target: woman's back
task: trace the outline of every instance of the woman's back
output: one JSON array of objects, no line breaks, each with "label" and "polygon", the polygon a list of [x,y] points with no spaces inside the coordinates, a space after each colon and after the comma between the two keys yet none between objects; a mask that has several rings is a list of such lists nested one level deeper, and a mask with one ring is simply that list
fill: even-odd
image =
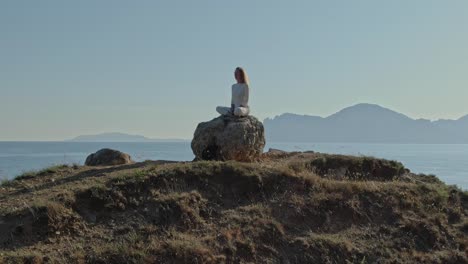
[{"label": "woman's back", "polygon": [[231,103],[232,105],[233,103],[234,107],[248,107],[249,93],[249,88],[248,84],[244,83],[237,83],[232,85],[232,98]]}]

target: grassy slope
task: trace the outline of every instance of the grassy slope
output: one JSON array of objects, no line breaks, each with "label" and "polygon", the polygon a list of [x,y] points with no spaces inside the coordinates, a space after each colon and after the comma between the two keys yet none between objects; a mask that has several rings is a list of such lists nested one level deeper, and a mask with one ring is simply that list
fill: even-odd
[{"label": "grassy slope", "polygon": [[412,263],[416,262],[439,263],[467,263],[468,241],[468,194],[441,182],[434,177],[410,174],[400,163],[370,158],[305,153],[269,154],[260,163],[216,162],[197,162],[179,163],[147,162],[124,166],[95,168],[58,166],[5,183],[0,188],[0,262],[59,263],[304,263]]}]

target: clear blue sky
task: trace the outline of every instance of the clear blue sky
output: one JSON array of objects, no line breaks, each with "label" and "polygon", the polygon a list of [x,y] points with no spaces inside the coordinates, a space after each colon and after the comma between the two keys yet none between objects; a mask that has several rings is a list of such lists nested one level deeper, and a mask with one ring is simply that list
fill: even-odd
[{"label": "clear blue sky", "polygon": [[238,1],[122,1],[118,0],[42,1],[5,0],[0,2],[0,140],[61,140],[84,134],[119,131],[159,138],[191,138],[197,123],[216,117],[215,105],[229,105],[233,71],[236,66],[243,66],[251,76],[251,112],[261,119],[287,112],[326,116],[348,106],[362,102],[376,103],[416,118],[457,118],[468,113],[468,0],[435,1],[431,0],[353,1]]}]

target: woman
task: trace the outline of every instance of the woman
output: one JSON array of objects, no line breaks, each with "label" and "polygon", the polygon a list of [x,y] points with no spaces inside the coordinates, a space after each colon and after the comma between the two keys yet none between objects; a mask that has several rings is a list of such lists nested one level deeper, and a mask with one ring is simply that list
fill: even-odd
[{"label": "woman", "polygon": [[248,77],[244,69],[238,66],[235,70],[234,75],[237,83],[232,85],[231,107],[227,107],[219,106],[215,109],[222,115],[232,115],[240,117],[249,115],[250,110],[248,105],[249,95],[249,90]]}]

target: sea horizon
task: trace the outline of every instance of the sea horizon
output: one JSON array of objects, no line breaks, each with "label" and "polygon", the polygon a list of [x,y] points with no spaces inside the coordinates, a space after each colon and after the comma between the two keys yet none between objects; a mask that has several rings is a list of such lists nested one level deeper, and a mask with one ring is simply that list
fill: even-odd
[{"label": "sea horizon", "polygon": [[[0,139],[0,143],[56,143],[60,142],[65,143],[184,143],[191,142],[191,139],[180,139],[172,141],[170,140],[164,141],[83,141],[61,140],[1,140]],[[351,142],[343,141],[316,141],[312,142],[306,141],[273,141],[273,143],[281,143],[296,144],[300,143],[313,144],[319,143],[334,144],[383,144],[406,145],[468,145],[468,143],[426,143],[416,142],[412,143],[406,142],[401,142],[397,143],[393,142],[377,142],[355,141]],[[267,149],[264,150],[267,151]]]},{"label": "sea horizon", "polygon": [[[0,179],[11,179],[26,172],[39,170],[51,166],[65,164],[74,164],[83,165],[85,160],[88,155],[102,148],[113,148],[130,154],[135,161],[156,160],[191,161],[194,157],[190,145],[190,141],[164,142],[84,142],[62,141],[0,141]],[[468,191],[468,144],[425,144],[417,143],[413,144],[405,143],[357,143],[343,142],[339,143],[319,142],[267,142],[263,151],[267,152],[270,148],[288,151],[312,151],[331,154],[339,154],[359,156],[368,156],[393,160],[401,162],[414,173],[433,174],[448,184],[455,185]]]}]

